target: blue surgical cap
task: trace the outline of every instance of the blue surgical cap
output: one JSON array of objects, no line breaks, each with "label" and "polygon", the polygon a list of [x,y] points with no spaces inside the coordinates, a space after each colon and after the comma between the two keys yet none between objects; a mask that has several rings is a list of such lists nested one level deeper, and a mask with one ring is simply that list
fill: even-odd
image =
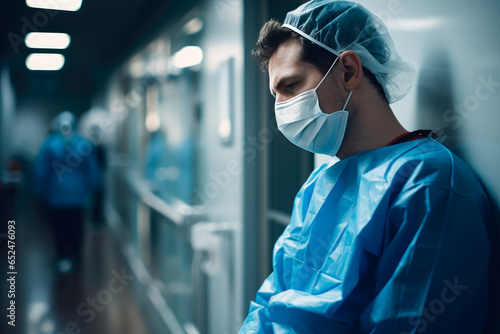
[{"label": "blue surgical cap", "polygon": [[61,131],[62,126],[65,125],[69,127],[71,132],[75,129],[76,119],[75,115],[72,112],[68,111],[64,111],[60,113],[52,120],[51,126],[52,130],[57,131]]},{"label": "blue surgical cap", "polygon": [[345,1],[325,0],[313,0],[302,5],[293,11],[287,13],[283,26],[292,30],[305,38],[338,56],[344,51],[351,50],[358,54],[364,67],[374,74],[384,91],[390,104],[400,100],[410,91],[416,80],[417,72],[417,67],[414,62],[402,59],[397,52],[393,41],[386,27],[380,18],[369,11],[358,3]]}]

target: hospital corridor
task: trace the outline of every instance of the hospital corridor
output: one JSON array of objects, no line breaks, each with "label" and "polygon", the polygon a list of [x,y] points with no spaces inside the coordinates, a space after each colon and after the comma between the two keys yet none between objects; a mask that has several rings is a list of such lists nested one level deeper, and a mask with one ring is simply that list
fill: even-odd
[{"label": "hospital corridor", "polygon": [[500,334],[500,13],[499,0],[353,0],[183,0],[4,0],[0,14],[0,334],[270,334],[277,333],[386,334]]}]

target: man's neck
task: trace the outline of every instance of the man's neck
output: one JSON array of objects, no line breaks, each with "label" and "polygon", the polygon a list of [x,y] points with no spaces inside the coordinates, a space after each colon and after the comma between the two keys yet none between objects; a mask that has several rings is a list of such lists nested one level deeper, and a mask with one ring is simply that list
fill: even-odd
[{"label": "man's neck", "polygon": [[397,119],[389,105],[384,100],[371,98],[363,101],[358,107],[356,111],[351,113],[346,130],[342,146],[337,156],[341,160],[363,151],[379,148],[386,146],[395,138],[407,132]]}]

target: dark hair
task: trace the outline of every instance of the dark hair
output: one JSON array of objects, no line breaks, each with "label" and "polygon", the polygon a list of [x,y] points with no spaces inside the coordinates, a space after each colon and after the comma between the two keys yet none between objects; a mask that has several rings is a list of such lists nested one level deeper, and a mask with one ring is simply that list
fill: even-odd
[{"label": "dark hair", "polygon": [[[277,20],[271,19],[265,23],[261,29],[255,48],[251,54],[259,63],[262,70],[267,72],[270,59],[279,46],[290,39],[297,39],[300,43],[302,48],[299,60],[307,62],[317,67],[324,76],[337,56],[293,31],[282,26]],[[372,72],[363,67],[363,74],[376,89],[381,96],[387,101],[387,99],[382,87]]]}]

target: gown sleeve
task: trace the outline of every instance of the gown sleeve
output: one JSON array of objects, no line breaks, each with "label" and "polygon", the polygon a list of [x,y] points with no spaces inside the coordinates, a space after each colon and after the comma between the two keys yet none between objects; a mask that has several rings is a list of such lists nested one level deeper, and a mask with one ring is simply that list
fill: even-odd
[{"label": "gown sleeve", "polygon": [[266,279],[257,293],[256,300],[251,302],[247,318],[244,323],[239,332],[241,334],[253,334],[274,333],[270,319],[268,306],[271,298],[276,295],[286,290],[286,282],[287,278],[283,271],[283,266],[287,258],[284,253],[286,245],[290,246],[297,241],[294,233],[294,229],[292,225],[288,225],[284,232],[280,237],[274,246],[273,263],[273,271],[270,276]]},{"label": "gown sleeve", "polygon": [[[296,260],[292,255],[300,243],[299,241],[303,232],[303,227],[300,220],[293,217],[302,217],[306,214],[310,196],[308,192],[315,184],[315,177],[321,169],[314,172],[298,194],[295,199],[291,222],[287,227],[274,246],[273,259],[273,271],[260,287],[255,300],[251,302],[247,317],[240,330],[239,334],[268,334],[273,333],[277,334],[310,333],[334,333],[341,334],[352,333],[350,326],[337,322],[332,322],[323,315],[310,312],[307,305],[303,308],[289,308],[286,312],[281,305],[292,299],[316,298],[310,294],[302,291],[291,289],[292,269]],[[315,324],[315,330],[311,332],[310,327],[311,322]]]},{"label": "gown sleeve", "polygon": [[[290,287],[291,275],[291,269],[293,266],[293,259],[289,256],[299,243],[299,240],[302,227],[296,220],[292,218],[291,222],[286,228],[275,244],[273,251],[273,271],[270,275],[264,282],[257,293],[255,301],[251,302],[247,317],[239,332],[241,334],[260,334],[277,333],[281,331],[273,329],[273,324],[270,318],[270,309],[271,299],[275,298],[285,291]],[[307,206],[305,197],[309,197],[305,193],[309,184],[314,184],[315,177],[320,169],[317,169],[309,178],[297,195],[294,201],[294,208],[292,213],[292,217],[296,215],[304,215]],[[293,331],[289,330],[283,332],[293,333]]]},{"label": "gown sleeve", "polygon": [[376,278],[376,296],[362,316],[361,326],[364,332],[373,334],[392,333],[404,334],[409,333],[481,333],[487,311],[489,244],[487,230],[491,217],[487,200],[481,193],[471,188],[468,192],[460,191],[437,184],[418,183],[409,186],[398,197],[388,211],[385,240],[388,240],[377,267]]}]

